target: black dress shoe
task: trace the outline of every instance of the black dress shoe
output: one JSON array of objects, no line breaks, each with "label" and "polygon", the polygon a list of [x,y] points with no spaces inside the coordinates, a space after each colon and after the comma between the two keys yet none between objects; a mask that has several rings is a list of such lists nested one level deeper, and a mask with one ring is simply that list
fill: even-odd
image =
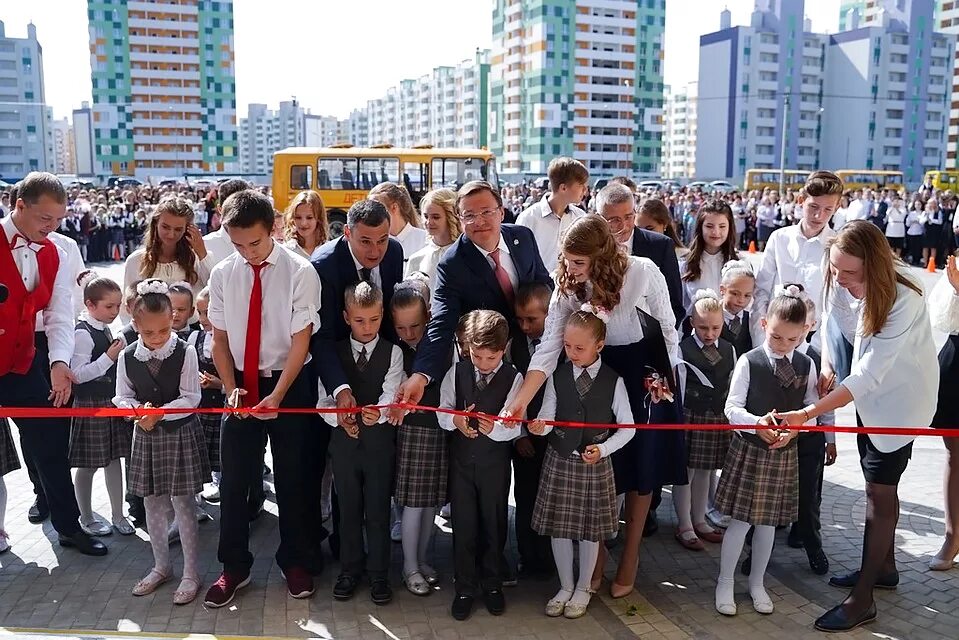
[{"label": "black dress shoe", "polygon": [[821,548],[818,551],[807,554],[809,565],[814,574],[819,575],[824,575],[828,573],[829,569],[829,560]]},{"label": "black dress shoe", "polygon": [[644,524],[643,535],[644,538],[649,537],[658,532],[659,527],[656,515],[654,511],[650,510],[647,515],[646,520]]},{"label": "black dress shoe", "polygon": [[74,548],[82,554],[93,556],[103,556],[107,554],[108,550],[106,546],[100,541],[92,537],[81,531],[78,531],[71,535],[58,534],[58,540],[60,547]]},{"label": "black dress shoe", "polygon": [[751,562],[752,560],[751,553],[747,553],[740,567],[740,571],[742,575],[749,576],[751,571]]},{"label": "black dress shoe", "polygon": [[333,597],[337,600],[348,600],[353,597],[357,584],[356,578],[347,574],[341,574],[337,579],[333,589]]},{"label": "black dress shoe", "polygon": [[392,589],[386,579],[378,579],[371,582],[370,595],[372,602],[377,605],[385,605],[391,602],[393,595]]},{"label": "black dress shoe", "polygon": [[46,520],[49,516],[49,509],[46,504],[42,504],[39,500],[35,500],[35,501],[28,510],[28,521],[33,524],[38,524]]},{"label": "black dress shoe", "polygon": [[506,605],[504,596],[502,590],[498,589],[494,589],[484,593],[484,600],[488,611],[491,615],[498,616],[504,614]]},{"label": "black dress shoe", "polygon": [[472,613],[474,602],[474,597],[470,595],[456,595],[451,606],[451,614],[453,618],[459,621],[463,621],[469,618]]},{"label": "black dress shoe", "polygon": [[877,617],[877,611],[875,603],[872,603],[870,607],[864,612],[858,616],[852,617],[847,614],[841,604],[828,611],[815,621],[814,625],[817,630],[829,632],[845,632],[867,623],[874,621]]},{"label": "black dress shoe", "polygon": [[[850,573],[842,575],[835,575],[830,578],[829,585],[839,588],[851,588],[855,587],[860,575],[860,571],[855,571]],[[897,571],[896,573],[884,575],[880,575],[875,585],[875,588],[893,590],[897,588],[899,581],[899,575]]]}]

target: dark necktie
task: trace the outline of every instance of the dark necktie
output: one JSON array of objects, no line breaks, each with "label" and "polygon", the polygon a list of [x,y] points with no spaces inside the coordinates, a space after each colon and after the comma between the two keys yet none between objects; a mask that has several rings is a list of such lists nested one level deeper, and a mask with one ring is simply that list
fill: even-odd
[{"label": "dark necktie", "polygon": [[498,248],[488,254],[494,263],[494,275],[508,303],[512,308],[515,298],[515,293],[509,276],[505,269],[501,263],[500,249]]},{"label": "dark necktie", "polygon": [[262,320],[262,288],[261,271],[268,263],[264,262],[257,265],[250,265],[253,272],[253,281],[250,298],[245,341],[243,377],[243,387],[246,392],[244,398],[246,406],[254,406],[259,403],[259,358],[261,342]]},{"label": "dark necktie", "polygon": [[478,391],[483,391],[488,386],[490,374],[488,373],[480,373],[476,385]]},{"label": "dark necktie", "polygon": [[533,355],[536,351],[541,342],[541,338],[535,338],[530,340],[530,354]]},{"label": "dark necktie", "polygon": [[359,274],[361,281],[366,282],[372,284],[372,270],[368,268],[362,267],[364,268],[359,269]]},{"label": "dark necktie", "polygon": [[703,345],[702,352],[707,361],[712,365],[716,365],[722,358],[721,354],[716,346],[711,344],[712,345]]},{"label": "dark necktie", "polygon": [[731,319],[728,324],[729,330],[733,335],[738,337],[742,327],[740,318],[737,316]]},{"label": "dark necktie", "polygon": [[592,378],[586,369],[583,369],[581,373],[576,380],[576,388],[580,398],[583,398],[589,391],[593,382]]},{"label": "dark necktie", "polygon": [[162,367],[163,361],[159,359],[151,357],[146,363],[147,368],[150,373],[155,380],[159,381],[160,371]]},{"label": "dark necktie", "polygon": [[780,381],[783,387],[787,388],[793,386],[797,378],[795,370],[790,362],[787,358],[783,357],[776,360],[775,369],[775,375]]},{"label": "dark necktie", "polygon": [[367,352],[365,344],[361,349],[357,358],[356,362],[357,370],[363,372],[368,364],[368,359]]}]

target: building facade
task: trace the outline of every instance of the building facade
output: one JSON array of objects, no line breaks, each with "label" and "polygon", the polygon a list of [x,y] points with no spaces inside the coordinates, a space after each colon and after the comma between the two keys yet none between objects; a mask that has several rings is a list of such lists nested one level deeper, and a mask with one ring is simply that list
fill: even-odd
[{"label": "building facade", "polygon": [[72,174],[76,173],[73,128],[68,118],[63,118],[58,120],[54,120],[52,124],[54,156],[54,172],[58,174]]},{"label": "building facade", "polygon": [[72,115],[72,126],[75,169],[77,175],[83,177],[93,177],[97,171],[96,156],[94,150],[94,140],[93,113],[88,102],[83,102],[80,109],[74,109]]},{"label": "building facade", "polygon": [[344,128],[341,124],[342,121],[333,116],[323,116],[311,114],[305,114],[304,119],[305,130],[304,145],[310,147],[327,147],[342,142],[349,142],[343,136]]},{"label": "building facade", "polygon": [[245,174],[267,174],[272,172],[274,152],[289,147],[303,146],[307,144],[307,114],[296,100],[281,102],[277,111],[269,110],[265,104],[249,104],[247,117],[239,120],[239,133],[240,171]]},{"label": "building facade", "polygon": [[490,141],[502,175],[543,175],[551,158],[566,154],[583,161],[595,176],[609,176],[618,174],[653,175],[660,169],[663,131],[664,88],[662,63],[666,0],[541,0],[495,0],[493,12],[493,51],[491,62],[490,105]]},{"label": "building facade", "polygon": [[[948,120],[946,164],[942,168],[959,169],[959,47],[957,47],[951,77],[948,81],[951,93]],[[955,36],[959,33],[959,2],[952,0],[941,0],[938,4],[937,25],[939,31]]]},{"label": "building facade", "polygon": [[150,1],[88,0],[88,11],[93,90],[94,149],[98,173],[135,175],[140,177],[181,175],[187,173],[234,171],[238,155],[237,142],[232,0],[180,0],[176,3],[158,3]]},{"label": "building facade", "polygon": [[45,104],[42,48],[38,42],[36,27],[32,23],[27,25],[27,38],[6,37],[4,22],[0,22],[0,176],[10,181],[21,178],[33,170],[54,170],[52,114]]},{"label": "building facade", "polygon": [[683,178],[693,179],[696,175],[695,153],[696,145],[698,96],[696,81],[667,92],[666,103],[665,130],[663,145],[663,162],[661,176],[672,179]]}]

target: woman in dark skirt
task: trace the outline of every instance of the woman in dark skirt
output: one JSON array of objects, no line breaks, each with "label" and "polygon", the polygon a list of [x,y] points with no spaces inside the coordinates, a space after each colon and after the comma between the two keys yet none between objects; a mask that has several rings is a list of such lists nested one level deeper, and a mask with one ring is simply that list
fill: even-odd
[{"label": "woman in dark skirt", "polygon": [[935,198],[930,198],[926,203],[925,207],[920,219],[923,223],[924,228],[923,237],[923,251],[922,266],[926,266],[930,258],[935,262],[938,249],[941,243],[943,224],[943,212]]},{"label": "woman in dark skirt", "polygon": [[4,528],[7,497],[6,487],[3,476],[20,468],[20,461],[13,440],[9,424],[6,418],[0,418],[0,555],[10,549],[7,533]]},{"label": "woman in dark skirt", "polygon": [[[573,222],[563,239],[561,260],[556,273],[557,286],[550,304],[544,337],[532,360],[525,380],[516,400],[505,411],[510,416],[523,416],[531,399],[555,369],[563,344],[563,334],[568,318],[586,302],[609,313],[603,360],[622,378],[628,394],[634,423],[677,423],[681,416],[669,390],[672,386],[671,359],[677,356],[678,336],[664,277],[655,264],[647,259],[627,256],[617,243],[605,220],[598,216],[588,216]],[[638,567],[639,547],[653,489],[663,485],[686,483],[686,454],[683,432],[642,429],[612,457],[617,493],[626,493],[626,538],[616,577],[610,590],[613,597],[623,597],[633,590]],[[600,576],[605,562],[604,546],[600,544],[600,556],[596,566]]]}]

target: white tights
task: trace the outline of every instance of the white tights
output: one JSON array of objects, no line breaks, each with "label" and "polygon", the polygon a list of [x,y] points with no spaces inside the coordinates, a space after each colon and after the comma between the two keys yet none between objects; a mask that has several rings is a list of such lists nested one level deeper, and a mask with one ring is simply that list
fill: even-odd
[{"label": "white tights", "polygon": [[672,485],[672,496],[678,519],[680,531],[699,529],[705,529],[706,515],[708,508],[711,480],[716,474],[711,470],[687,468],[689,483],[686,485]]},{"label": "white tights", "polygon": [[[74,482],[76,499],[80,510],[80,520],[82,524],[89,525],[95,521],[92,506],[92,484],[97,468],[76,468]],[[113,523],[117,522],[123,518],[123,474],[120,460],[116,459],[103,468],[105,483],[111,507]]]},{"label": "white tights", "polygon": [[[736,568],[751,524],[733,518],[726,530],[721,548],[720,571],[717,587],[717,602],[734,603],[734,583]],[[754,601],[770,601],[764,587],[764,575],[772,552],[775,536],[775,527],[766,525],[755,525],[752,542],[752,559],[748,584],[750,594]]]},{"label": "white tights", "polygon": [[577,604],[588,604],[590,597],[589,591],[592,575],[599,553],[599,542],[579,540],[579,579],[574,584],[573,569],[573,540],[565,538],[554,538],[550,541],[559,577],[561,588],[553,599],[564,602],[568,601]]},{"label": "white tights", "polygon": [[435,507],[418,508],[410,507],[401,507],[402,546],[404,563],[404,574],[408,575],[421,570],[421,565],[425,564],[425,558],[434,530]]},{"label": "white tights", "polygon": [[162,575],[171,575],[172,565],[170,560],[168,530],[175,515],[179,523],[180,539],[184,562],[183,577],[199,581],[197,564],[198,554],[198,526],[195,514],[195,499],[193,495],[177,496],[162,495],[144,497],[147,525],[155,561],[155,570]]},{"label": "white tights", "polygon": [[7,499],[7,494],[5,482],[2,476],[0,476],[0,531],[4,531],[5,519],[5,514]]}]

